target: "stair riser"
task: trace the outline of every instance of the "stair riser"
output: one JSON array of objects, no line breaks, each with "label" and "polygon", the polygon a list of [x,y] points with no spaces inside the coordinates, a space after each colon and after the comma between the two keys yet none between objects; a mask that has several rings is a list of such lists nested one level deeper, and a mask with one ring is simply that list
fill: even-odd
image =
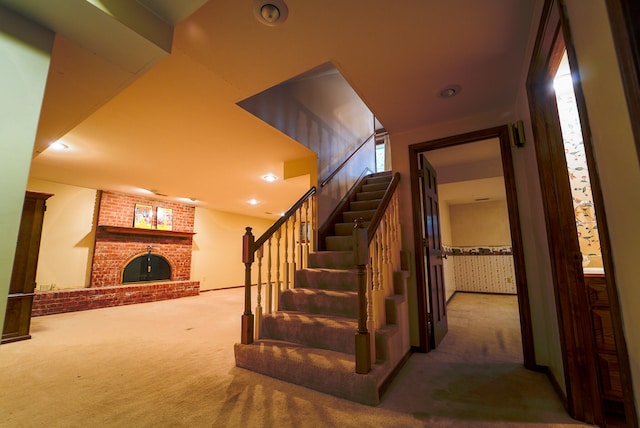
[{"label": "stair riser", "polygon": [[297,317],[287,317],[287,313],[277,313],[264,316],[262,327],[262,337],[268,339],[283,340],[309,347],[324,349],[351,354],[355,354],[355,341],[354,337],[357,329],[357,321],[351,323],[341,322],[331,323],[319,321],[311,316],[306,318],[306,322]]},{"label": "stair riser", "polygon": [[342,214],[344,224],[345,223],[353,223],[356,219],[361,218],[365,221],[372,219],[375,214],[376,210],[367,210],[363,211],[347,211]]},{"label": "stair riser", "polygon": [[328,250],[333,251],[351,251],[353,248],[353,240],[352,236],[329,236],[325,238],[325,245]]},{"label": "stair riser", "polygon": [[377,208],[381,201],[380,199],[372,199],[374,200],[358,201],[354,201],[350,203],[349,208],[352,211],[373,210],[377,209]]},{"label": "stair riser", "polygon": [[378,199],[382,199],[384,196],[385,191],[376,191],[374,192],[367,192],[357,193],[356,196],[356,200],[359,201],[371,200]]},{"label": "stair riser", "polygon": [[[335,235],[333,236],[352,236],[353,231],[354,227],[354,223],[337,223],[334,228]],[[366,220],[363,224],[365,228],[368,228],[370,222]]]},{"label": "stair riser", "polygon": [[304,269],[295,272],[295,288],[301,287],[322,289],[329,290],[357,291],[357,272],[348,270],[329,271],[320,269]]},{"label": "stair riser", "polygon": [[362,192],[383,191],[387,190],[388,184],[389,183],[382,182],[380,183],[368,183],[363,185],[361,189]]},{"label": "stair riser", "polygon": [[369,184],[386,183],[388,187],[388,185],[391,181],[393,176],[389,175],[388,176],[372,177],[367,178],[366,183],[367,184]]},{"label": "stair riser", "polygon": [[357,294],[354,292],[339,292],[328,290],[296,289],[290,289],[282,292],[280,296],[280,310],[304,312],[314,314],[322,314],[353,318],[357,319]]},{"label": "stair riser", "polygon": [[324,252],[313,253],[309,253],[308,266],[310,268],[345,269],[352,269],[354,268],[352,251],[322,251]]}]

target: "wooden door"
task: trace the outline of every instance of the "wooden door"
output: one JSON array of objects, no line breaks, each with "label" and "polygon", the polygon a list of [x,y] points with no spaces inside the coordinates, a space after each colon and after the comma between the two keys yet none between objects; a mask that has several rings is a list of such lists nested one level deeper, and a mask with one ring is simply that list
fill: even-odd
[{"label": "wooden door", "polygon": [[429,164],[424,154],[420,154],[421,181],[422,185],[423,223],[423,237],[426,274],[428,290],[428,303],[429,312],[427,318],[429,324],[430,340],[430,345],[432,349],[438,346],[448,331],[446,305],[446,299],[443,270],[443,256],[441,240],[436,170]]},{"label": "wooden door", "polygon": [[[527,86],[548,238],[555,292],[558,321],[569,413],[576,419],[606,427],[611,421],[616,426],[638,427],[630,366],[623,331],[613,268],[603,196],[599,183],[587,111],[581,87],[580,72],[568,22],[562,2],[558,0],[546,0],[527,82]],[[587,165],[590,179],[605,274],[599,280],[599,284],[584,276],[570,182],[567,176],[567,164],[555,94],[550,84],[558,69],[565,49],[568,56]]]}]

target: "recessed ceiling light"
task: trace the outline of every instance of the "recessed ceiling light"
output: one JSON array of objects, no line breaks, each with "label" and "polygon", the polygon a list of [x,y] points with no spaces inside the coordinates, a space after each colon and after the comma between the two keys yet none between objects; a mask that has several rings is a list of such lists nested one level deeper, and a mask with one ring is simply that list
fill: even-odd
[{"label": "recessed ceiling light", "polygon": [[261,177],[264,181],[271,182],[278,180],[278,177],[275,175],[270,173]]},{"label": "recessed ceiling light", "polygon": [[180,197],[176,199],[186,203],[193,203],[198,202],[196,198],[191,197],[189,198],[184,197]]},{"label": "recessed ceiling light", "polygon": [[54,142],[49,145],[49,148],[59,151],[68,149],[69,148],[68,145],[62,142],[58,141]]},{"label": "recessed ceiling light", "polygon": [[251,205],[256,205],[260,202],[259,201],[255,199],[251,199],[247,202]]},{"label": "recessed ceiling light", "polygon": [[288,8],[284,1],[285,0],[254,0],[253,13],[257,20],[263,24],[269,26],[276,26],[281,24],[288,18]]},{"label": "recessed ceiling light", "polygon": [[461,92],[461,88],[460,86],[455,84],[451,84],[443,88],[439,91],[438,96],[444,98],[450,98],[460,93]]}]

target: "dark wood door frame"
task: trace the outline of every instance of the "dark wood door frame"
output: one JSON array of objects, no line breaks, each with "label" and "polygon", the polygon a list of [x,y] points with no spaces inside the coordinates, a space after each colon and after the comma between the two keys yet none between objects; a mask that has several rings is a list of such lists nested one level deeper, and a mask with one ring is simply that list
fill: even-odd
[{"label": "dark wood door frame", "polygon": [[638,427],[627,349],[622,327],[621,316],[603,198],[596,167],[585,100],[581,89],[576,53],[572,43],[571,33],[562,0],[546,0],[527,80],[530,108],[548,237],[562,354],[569,411],[572,417],[588,422],[604,425],[605,421],[597,379],[598,365],[595,356],[593,340],[593,327],[587,311],[588,304],[581,262],[582,258],[575,230],[575,222],[555,95],[550,85],[565,49],[574,79],[574,90],[581,123],[597,221],[611,313],[625,404],[626,419],[629,426]]},{"label": "dark wood door frame", "polygon": [[413,231],[415,250],[417,299],[418,303],[419,347],[420,352],[428,352],[430,348],[430,339],[427,324],[427,309],[426,305],[427,287],[425,276],[424,255],[424,248],[421,241],[422,232],[420,227],[421,217],[420,185],[418,155],[422,152],[495,138],[499,139],[512,243],[520,319],[524,364],[529,369],[536,369],[531,317],[522,238],[514,170],[511,151],[508,125],[496,127],[415,144],[409,146],[410,171],[413,223]]}]

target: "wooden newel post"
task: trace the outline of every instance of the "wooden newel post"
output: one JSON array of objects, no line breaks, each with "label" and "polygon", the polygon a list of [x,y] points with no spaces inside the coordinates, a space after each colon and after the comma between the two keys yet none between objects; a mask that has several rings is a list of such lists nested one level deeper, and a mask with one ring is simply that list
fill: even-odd
[{"label": "wooden newel post", "polygon": [[367,313],[366,266],[369,260],[369,248],[367,230],[364,226],[364,221],[361,217],[355,220],[355,226],[352,232],[353,244],[354,263],[357,268],[358,294],[358,329],[355,338],[356,360],[356,373],[361,374],[365,374],[369,372],[371,368],[370,336],[367,327]]},{"label": "wooden newel post", "polygon": [[241,344],[249,344],[253,343],[254,337],[254,316],[251,311],[251,266],[254,260],[254,237],[251,231],[252,227],[246,227],[246,232],[243,236],[242,255],[243,262],[245,265],[245,295],[244,312],[241,318]]}]

